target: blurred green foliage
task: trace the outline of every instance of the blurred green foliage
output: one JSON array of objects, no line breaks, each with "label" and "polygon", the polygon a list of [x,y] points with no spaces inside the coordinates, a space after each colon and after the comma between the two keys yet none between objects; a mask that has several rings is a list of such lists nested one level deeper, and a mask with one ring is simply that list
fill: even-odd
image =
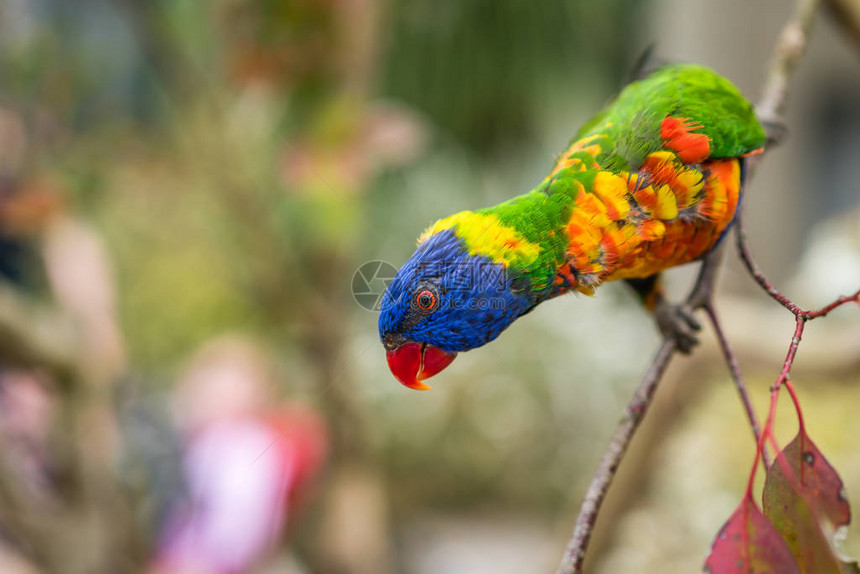
[{"label": "blurred green foliage", "polygon": [[[376,340],[375,316],[354,305],[349,290],[352,272],[364,260],[385,259],[397,265],[408,255],[419,232],[436,217],[503,199],[533,187],[578,125],[619,87],[636,52],[629,43],[642,7],[632,0],[520,2],[516,0],[438,3],[431,0],[403,0],[381,4],[361,90],[354,90],[356,69],[344,68],[350,25],[333,1],[222,0],[210,3],[159,0],[154,2],[84,3],[74,9],[46,2],[33,11],[32,31],[0,57],[4,100],[50,129],[33,131],[31,170],[59,173],[78,209],[101,229],[116,264],[121,318],[134,368],[160,381],[168,378],[195,347],[223,331],[240,330],[264,334],[281,355],[287,386],[323,400],[307,379],[354,379],[356,395],[387,470],[398,512],[422,505],[516,504],[557,511],[572,493],[572,470],[594,458],[583,442],[608,425],[599,410],[582,414],[581,401],[614,409],[616,393],[644,359],[647,344],[630,342],[630,364],[608,376],[599,359],[570,349],[588,329],[561,323],[556,333],[535,323],[476,358],[458,360],[463,369],[429,398],[405,393],[386,372]],[[390,165],[367,156],[363,138],[378,102],[396,103],[419,127],[424,143],[409,164]],[[617,301],[609,290],[595,315]],[[572,377],[563,367],[575,359],[581,372]],[[597,320],[581,313],[579,326]]]},{"label": "blurred green foliage", "polygon": [[605,2],[569,1],[527,2],[483,0],[443,3],[420,0],[393,2],[384,41],[382,91],[386,95],[408,103],[429,116],[434,126],[477,151],[491,151],[503,146],[517,146],[536,136],[549,93],[561,91],[570,102],[593,92],[590,82],[597,82],[599,91],[606,85],[620,84],[630,57],[626,43],[617,41],[632,29],[642,4],[628,0],[610,0]]}]

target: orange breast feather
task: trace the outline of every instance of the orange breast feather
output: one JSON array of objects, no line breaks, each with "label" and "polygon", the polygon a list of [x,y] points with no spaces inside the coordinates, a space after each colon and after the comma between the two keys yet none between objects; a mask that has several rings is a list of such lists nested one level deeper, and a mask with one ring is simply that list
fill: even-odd
[{"label": "orange breast feather", "polygon": [[681,153],[666,150],[649,154],[638,173],[600,171],[595,177],[593,188],[577,195],[567,229],[569,238],[568,261],[561,271],[564,283],[590,294],[595,285],[603,281],[648,276],[668,268],[695,260],[710,251],[734,217],[740,190],[740,169],[738,159],[717,159],[691,165],[682,160]]}]

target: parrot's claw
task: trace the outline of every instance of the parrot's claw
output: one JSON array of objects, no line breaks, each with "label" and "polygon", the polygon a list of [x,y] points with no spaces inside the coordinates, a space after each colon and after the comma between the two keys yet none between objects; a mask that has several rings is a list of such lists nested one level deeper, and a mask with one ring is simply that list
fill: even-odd
[{"label": "parrot's claw", "polygon": [[659,304],[655,310],[655,316],[659,329],[665,338],[674,340],[679,351],[688,355],[698,343],[697,333],[701,330],[701,324],[693,315],[693,311],[689,306],[672,304],[664,301]]}]

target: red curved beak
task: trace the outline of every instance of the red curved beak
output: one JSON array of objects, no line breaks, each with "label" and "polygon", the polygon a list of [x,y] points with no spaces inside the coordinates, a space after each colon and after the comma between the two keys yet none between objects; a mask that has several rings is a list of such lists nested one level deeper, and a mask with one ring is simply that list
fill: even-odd
[{"label": "red curved beak", "polygon": [[420,382],[440,372],[452,362],[458,353],[452,352],[446,352],[434,346],[424,343],[408,342],[392,350],[386,352],[389,367],[394,376],[404,385],[415,390],[427,390],[432,387]]}]

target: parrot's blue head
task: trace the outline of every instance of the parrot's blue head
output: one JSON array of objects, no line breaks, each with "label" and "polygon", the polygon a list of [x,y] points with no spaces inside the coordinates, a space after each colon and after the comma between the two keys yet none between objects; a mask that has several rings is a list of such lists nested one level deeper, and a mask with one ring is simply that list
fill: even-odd
[{"label": "parrot's blue head", "polygon": [[494,339],[517,318],[531,309],[535,303],[526,290],[522,279],[511,276],[503,264],[494,262],[486,257],[469,255],[463,243],[450,228],[431,236],[422,243],[410,259],[403,265],[387,288],[382,301],[379,322],[379,335],[386,349],[389,366],[397,379],[409,388],[424,389],[430,388],[420,382],[445,368],[459,352],[479,347]]}]

